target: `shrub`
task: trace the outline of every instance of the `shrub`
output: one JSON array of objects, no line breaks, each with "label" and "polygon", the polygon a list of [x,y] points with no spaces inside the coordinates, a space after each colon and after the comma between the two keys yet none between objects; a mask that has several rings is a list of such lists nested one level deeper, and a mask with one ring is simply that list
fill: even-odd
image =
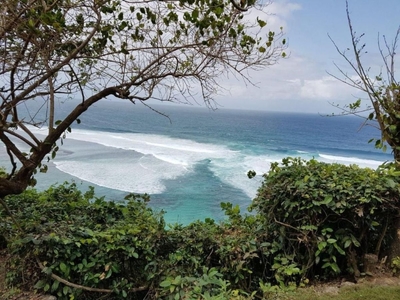
[{"label": "shrub", "polygon": [[[131,291],[146,290],[149,277],[156,276],[158,271],[153,272],[147,269],[149,263],[155,261],[165,234],[165,224],[161,215],[154,214],[146,205],[148,196],[129,195],[123,203],[106,202],[101,198],[92,199],[92,190],[83,195],[74,184],[65,184],[40,193],[32,189],[20,195],[6,198],[8,205],[20,222],[19,229],[7,230],[16,226],[1,211],[0,234],[5,236],[9,242],[9,251],[13,253],[8,278],[16,283],[24,282],[30,285],[35,283],[35,288],[57,295],[59,299],[69,299],[80,296],[86,290],[63,284],[53,276],[58,276],[77,285],[92,289],[109,290],[125,299]],[[86,299],[98,299],[96,292],[85,295]]]},{"label": "shrub", "polygon": [[327,278],[346,273],[358,273],[365,253],[382,254],[390,241],[391,234],[387,234],[399,205],[399,186],[393,172],[382,169],[377,171],[356,167],[287,158],[280,164],[273,164],[250,208],[254,212],[249,215],[241,214],[239,207],[228,203],[220,204],[228,219],[218,224],[213,220],[197,221],[185,226],[180,224],[170,225],[167,230],[161,213],[157,214],[147,207],[148,195],[129,195],[122,202],[108,202],[101,198],[95,198],[93,188],[83,194],[73,183],[54,186],[43,192],[32,190],[4,199],[18,221],[18,227],[4,210],[0,210],[0,235],[6,239],[8,252],[12,254],[8,269],[8,281],[21,287],[25,284],[55,295],[60,299],[97,299],[106,292],[113,299],[176,299],[184,296],[188,299],[247,299],[267,297],[278,290],[291,288],[316,277]]},{"label": "shrub", "polygon": [[363,256],[367,253],[381,254],[389,243],[390,235],[386,233],[399,207],[399,185],[394,176],[382,169],[376,170],[364,169],[354,165],[327,164],[314,160],[306,161],[296,158],[288,158],[283,160],[281,165],[274,163],[268,173],[264,175],[265,179],[250,207],[264,218],[265,229],[268,237],[267,245],[269,253],[274,253],[271,263],[275,279],[279,282],[284,282],[295,277],[299,282],[300,278],[321,276],[325,278],[347,273],[358,275]]},{"label": "shrub", "polygon": [[263,270],[256,227],[262,228],[256,216],[242,216],[238,207],[228,203],[222,203],[223,208],[228,216],[226,222],[219,224],[210,219],[195,222],[186,226],[180,225],[173,225],[167,230],[161,214],[157,214],[147,207],[148,196],[130,195],[122,203],[108,202],[101,198],[94,197],[93,189],[83,193],[78,190],[75,184],[65,184],[58,186],[54,186],[43,192],[29,190],[22,194],[6,198],[6,202],[19,223],[18,228],[4,211],[0,211],[0,235],[4,235],[8,242],[8,251],[12,253],[12,259],[8,267],[8,282],[21,287],[34,285],[36,289],[56,295],[60,299],[98,299],[101,290],[112,295],[112,299],[143,299],[146,294],[148,298],[169,299],[185,294],[189,297],[199,298],[216,297],[220,299],[230,299],[232,295],[239,299],[245,299],[258,289]]}]

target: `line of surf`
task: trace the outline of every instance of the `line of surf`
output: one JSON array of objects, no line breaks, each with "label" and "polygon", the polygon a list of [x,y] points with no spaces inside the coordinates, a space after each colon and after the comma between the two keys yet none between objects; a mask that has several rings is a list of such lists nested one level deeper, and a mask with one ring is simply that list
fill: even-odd
[{"label": "line of surf", "polygon": [[319,154],[320,160],[328,162],[340,163],[347,164],[355,164],[360,166],[361,167],[371,167],[376,168],[384,162],[375,160],[365,159],[354,157],[349,157],[339,156],[324,154]]}]

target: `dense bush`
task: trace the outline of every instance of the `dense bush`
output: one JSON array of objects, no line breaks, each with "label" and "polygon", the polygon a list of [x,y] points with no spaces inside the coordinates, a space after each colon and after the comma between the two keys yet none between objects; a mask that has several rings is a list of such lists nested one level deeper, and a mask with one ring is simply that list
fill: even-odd
[{"label": "dense bush", "polygon": [[[199,221],[186,226],[174,225],[167,229],[161,214],[154,213],[146,204],[149,199],[145,196],[129,195],[122,203],[108,202],[101,198],[93,198],[93,190],[83,194],[74,185],[64,184],[40,193],[34,190],[29,190],[19,196],[8,197],[6,201],[15,218],[19,220],[18,227],[4,211],[0,211],[0,234],[8,240],[8,250],[14,255],[8,267],[8,278],[9,284],[33,286],[40,290],[57,295],[59,299],[98,299],[100,294],[110,294],[111,299],[178,298],[184,295],[192,295],[187,299],[195,299],[199,297],[219,297],[219,299],[231,299],[232,294],[239,297],[248,295],[245,290],[258,287],[258,280],[254,286],[248,285],[251,272],[249,265],[253,263],[257,247],[254,235],[248,225],[256,220],[253,216],[241,217],[238,208],[228,204],[223,205],[233,221],[225,224],[216,224],[213,220]],[[241,225],[232,227],[235,222]]]},{"label": "dense bush", "polygon": [[315,160],[306,161],[299,159],[286,158],[281,164],[273,164],[269,173],[264,175],[265,179],[251,207],[265,218],[264,222],[270,244],[270,251],[275,253],[272,268],[276,271],[275,275],[281,280],[296,274],[300,277],[311,277],[320,276],[327,277],[350,272],[358,275],[365,253],[382,254],[393,236],[388,230],[399,208],[399,186],[395,176],[384,169],[373,170],[360,168],[355,165],[326,164]]},{"label": "dense bush", "polygon": [[[15,235],[10,237],[11,220],[1,216],[3,220],[0,224],[1,233],[9,239],[9,248],[15,255],[8,276],[10,281],[32,284],[32,280],[39,279],[35,287],[58,295],[62,299],[80,295],[83,290],[60,284],[60,282],[44,275],[56,274],[66,280],[90,288],[111,289],[115,294],[125,296],[132,289],[142,287],[147,283],[148,276],[155,275],[145,269],[150,261],[154,261],[165,234],[165,225],[161,216],[154,214],[146,205],[147,198],[130,195],[124,203],[107,202],[102,199],[92,199],[93,193],[89,192],[83,195],[73,184],[53,187],[42,193],[30,190],[21,195],[11,197],[6,201],[19,221],[19,228],[11,232]],[[42,274],[37,267],[40,263],[46,274]]]},{"label": "dense bush", "polygon": [[7,277],[10,285],[33,286],[39,290],[56,295],[61,299],[98,299],[106,295],[108,299],[249,299],[268,297],[277,290],[276,286],[284,287],[302,284],[313,278],[325,278],[362,271],[362,258],[367,253],[382,254],[390,242],[390,226],[399,205],[399,186],[392,174],[385,170],[375,171],[354,166],[330,165],[313,160],[306,162],[299,159],[286,159],[280,164],[273,164],[251,206],[252,214],[242,215],[238,206],[227,203],[220,204],[227,217],[221,224],[209,219],[186,225],[166,225],[161,213],[155,213],[146,205],[150,198],[145,195],[128,195],[124,201],[117,203],[94,197],[93,189],[83,194],[74,184],[65,184],[40,192],[29,190],[22,194],[5,199],[18,224],[14,223],[5,210],[0,210],[0,235],[7,240],[7,250],[11,255]]}]

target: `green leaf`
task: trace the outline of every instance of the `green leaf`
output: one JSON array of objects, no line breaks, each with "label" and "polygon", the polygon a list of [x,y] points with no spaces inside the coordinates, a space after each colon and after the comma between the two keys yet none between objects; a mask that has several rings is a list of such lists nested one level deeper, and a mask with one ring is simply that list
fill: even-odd
[{"label": "green leaf", "polygon": [[334,246],[338,252],[342,255],[345,255],[345,251],[336,244],[338,243],[334,243]]},{"label": "green leaf", "polygon": [[371,226],[375,227],[380,225],[378,222],[374,221],[372,221],[371,224]]},{"label": "green leaf", "polygon": [[59,284],[60,282],[56,280],[57,281],[54,281],[51,287],[51,292],[53,292],[57,290],[59,286]]},{"label": "green leaf", "polygon": [[359,99],[353,103],[349,104],[349,108],[352,110],[358,110],[356,109],[360,108],[361,104],[361,99]]},{"label": "green leaf", "polygon": [[69,291],[69,287],[68,286],[64,286],[63,289],[63,294],[66,295],[67,295]]},{"label": "green leaf", "polygon": [[181,282],[182,278],[179,274],[173,281],[172,284],[175,285],[179,285]]},{"label": "green leaf", "polygon": [[162,287],[167,287],[171,286],[172,282],[169,280],[165,280],[161,282],[160,285]]},{"label": "green leaf", "polygon": [[360,244],[358,240],[352,235],[351,234],[351,238],[354,246],[355,245],[356,247],[360,247]]},{"label": "green leaf", "polygon": [[327,243],[328,242],[323,241],[323,242],[318,243],[318,249],[321,251],[326,247]]},{"label": "green leaf", "polygon": [[332,263],[330,266],[335,273],[340,273],[340,269],[336,263]]},{"label": "green leaf", "polygon": [[257,19],[257,21],[260,27],[262,28],[266,26],[268,24],[264,21],[259,19]]},{"label": "green leaf", "polygon": [[197,20],[199,15],[199,11],[197,8],[193,10],[191,15],[193,20]]},{"label": "green leaf", "polygon": [[332,244],[336,243],[337,241],[337,239],[329,238],[328,240],[327,238],[327,243]]},{"label": "green leaf", "polygon": [[393,188],[395,188],[397,185],[395,181],[391,179],[387,179],[386,183],[388,187]]},{"label": "green leaf", "polygon": [[219,6],[214,9],[214,12],[218,18],[219,17],[221,16],[223,12],[223,8]]},{"label": "green leaf", "polygon": [[319,264],[320,260],[320,256],[316,256],[315,259],[315,264]]},{"label": "green leaf", "polygon": [[41,289],[46,285],[46,281],[44,280],[39,280],[34,286],[35,289]]},{"label": "green leaf", "polygon": [[45,273],[47,275],[51,275],[52,273],[52,269],[49,267],[45,267],[44,269],[43,267],[43,271],[42,269],[43,273]]},{"label": "green leaf", "polygon": [[320,202],[318,202],[322,205],[326,205],[330,203],[331,202],[332,202],[333,197],[330,195],[326,195],[328,196],[325,196],[324,200]]},{"label": "green leaf", "polygon": [[67,267],[62,261],[60,264],[60,269],[64,274],[67,270]]},{"label": "green leaf", "polygon": [[331,263],[330,262],[326,262],[326,263],[322,265],[322,269],[324,269],[331,266]]}]

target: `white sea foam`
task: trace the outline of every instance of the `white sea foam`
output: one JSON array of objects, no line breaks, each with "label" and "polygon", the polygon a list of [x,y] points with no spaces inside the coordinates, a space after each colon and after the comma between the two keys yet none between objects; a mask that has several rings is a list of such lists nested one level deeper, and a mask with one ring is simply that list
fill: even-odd
[{"label": "white sea foam", "polygon": [[168,163],[179,165],[187,166],[189,165],[185,162],[181,160],[178,160],[171,158],[170,157],[161,155],[153,154],[154,157],[160,160],[164,161]]},{"label": "white sea foam", "polygon": [[[255,155],[245,151],[234,151],[223,145],[200,143],[191,140],[174,138],[168,136],[136,133],[115,133],[75,129],[68,136],[62,149],[67,155],[59,154],[54,162],[57,168],[62,171],[86,181],[109,188],[130,192],[147,193],[156,194],[165,191],[164,180],[174,179],[191,172],[196,164],[205,160],[210,160],[209,168],[218,179],[243,191],[248,197],[253,198],[262,180],[261,175],[269,171],[272,162],[279,162],[286,156],[285,154]],[[380,161],[363,159],[354,157],[346,157],[323,154],[315,155],[318,160],[330,163],[357,164],[363,167],[377,168],[382,162]],[[254,170],[259,176],[251,180],[246,177],[249,170]],[[305,159],[309,159],[311,154],[305,151],[296,150],[298,154]],[[32,129],[37,133],[43,133],[38,129]]]},{"label": "white sea foam", "polygon": [[366,159],[362,159],[354,157],[346,157],[329,155],[323,154],[319,154],[320,160],[323,161],[330,163],[340,163],[348,165],[351,164],[356,164],[360,166],[361,167],[367,167],[375,169],[376,168],[384,162],[382,161],[370,160]]},{"label": "white sea foam", "polygon": [[249,170],[254,170],[258,175],[262,175],[268,171],[272,162],[278,161],[281,159],[276,156],[257,156],[241,154],[238,154],[233,157],[229,158],[212,160],[210,168],[219,179],[242,190],[248,197],[253,198],[255,197],[257,190],[260,185],[262,180],[261,176],[257,176],[256,178],[250,179],[246,176]]},{"label": "white sea foam", "polygon": [[[54,162],[57,168],[61,171],[97,185],[129,192],[148,193],[154,194],[163,192],[165,188],[163,181],[177,178],[191,171],[195,164],[206,159],[220,159],[230,157],[234,155],[229,149],[223,146],[196,142],[190,140],[180,139],[159,135],[128,133],[113,133],[75,129],[67,138],[62,149],[72,154],[59,156]],[[73,151],[78,148],[84,149],[88,142],[98,146],[92,146],[86,151]],[[42,130],[34,129],[40,134]]]},{"label": "white sea foam", "polygon": [[302,154],[307,154],[310,152],[300,150],[296,150],[297,153]]},{"label": "white sea foam", "polygon": [[202,148],[204,149],[200,149],[197,147],[201,144],[186,140],[182,140],[178,140],[178,142],[182,142],[185,141],[185,145],[172,145],[162,144],[150,142],[146,142],[147,145],[152,146],[176,150],[193,152],[200,153],[215,153],[216,151],[217,150],[208,149]]},{"label": "white sea foam", "polygon": [[143,156],[139,158],[130,158],[124,154],[122,157],[117,157],[110,159],[85,159],[85,156],[78,160],[57,160],[54,162],[57,168],[62,171],[86,181],[105,187],[128,192],[147,193],[155,194],[162,193],[166,188],[161,180],[169,179],[173,179],[184,174],[187,170],[183,167],[179,165],[169,165],[167,169],[164,164],[160,164],[158,159],[150,155]]}]

